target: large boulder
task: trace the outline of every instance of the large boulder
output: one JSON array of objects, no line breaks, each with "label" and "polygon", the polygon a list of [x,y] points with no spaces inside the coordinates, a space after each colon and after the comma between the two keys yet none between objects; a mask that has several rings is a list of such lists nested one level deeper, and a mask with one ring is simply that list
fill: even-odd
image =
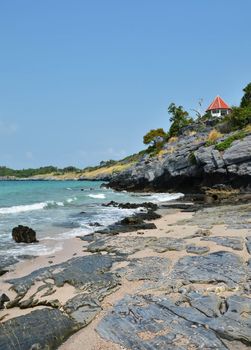
[{"label": "large boulder", "polygon": [[36,238],[36,232],[31,228],[27,226],[18,225],[18,226],[13,228],[12,233],[12,238],[18,243],[34,243],[39,241]]}]

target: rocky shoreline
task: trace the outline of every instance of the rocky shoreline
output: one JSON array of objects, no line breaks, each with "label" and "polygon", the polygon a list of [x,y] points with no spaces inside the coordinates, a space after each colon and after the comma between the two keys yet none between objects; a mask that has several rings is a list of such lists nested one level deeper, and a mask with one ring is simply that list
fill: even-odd
[{"label": "rocky shoreline", "polygon": [[[0,313],[0,350],[24,349],[77,349],[81,343],[87,349],[172,349],[247,349],[251,344],[250,330],[251,324],[251,301],[250,297],[251,283],[251,235],[250,204],[227,205],[202,207],[194,209],[194,204],[167,204],[168,208],[157,209],[155,205],[145,203],[143,211],[104,230],[97,230],[94,234],[74,239],[79,247],[78,255],[59,263],[51,263],[32,270],[28,273],[22,272],[11,278],[11,272],[6,272],[1,278],[4,282],[0,288],[10,300],[3,303]],[[86,344],[81,332],[90,337],[90,343]],[[114,202],[107,205],[120,206]]]}]

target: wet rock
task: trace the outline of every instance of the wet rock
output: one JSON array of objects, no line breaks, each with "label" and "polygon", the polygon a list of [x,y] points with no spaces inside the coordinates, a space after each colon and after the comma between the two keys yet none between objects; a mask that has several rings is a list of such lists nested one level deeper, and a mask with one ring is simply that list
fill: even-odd
[{"label": "wet rock", "polygon": [[4,293],[1,294],[0,292],[0,309],[4,309],[4,304],[9,301],[10,301],[9,297]]},{"label": "wet rock", "polygon": [[17,263],[18,261],[18,259],[11,256],[5,255],[1,255],[0,258],[0,277],[9,271],[8,267],[12,265]]},{"label": "wet rock", "polygon": [[126,218],[121,221],[123,222],[119,222],[108,227],[102,230],[97,230],[96,233],[99,233],[107,235],[118,235],[119,233],[132,232],[140,230],[145,230],[156,229],[156,225],[153,223],[146,223],[142,220],[139,218],[130,217],[132,218]]},{"label": "wet rock", "polygon": [[0,349],[9,350],[17,350],[40,349],[51,349],[55,349],[74,332],[80,328],[77,323],[58,310],[45,308],[47,309],[36,310],[28,314],[7,321],[0,324]]},{"label": "wet rock", "polygon": [[19,226],[13,228],[12,233],[12,238],[18,243],[33,243],[38,242],[36,238],[36,233],[33,229],[28,227],[28,226],[19,225]]},{"label": "wet rock", "polygon": [[149,209],[154,211],[158,209],[158,205],[151,202],[135,203],[120,203],[113,201],[110,202],[105,204],[102,204],[102,206],[108,207],[112,206],[113,207],[117,207],[123,209],[131,209],[144,208]]},{"label": "wet rock", "polygon": [[229,252],[219,251],[221,252],[215,252],[207,255],[199,256],[186,256],[181,258],[175,265],[171,274],[171,277],[176,284],[178,280],[181,280],[183,284],[196,283],[214,283],[225,282],[229,287],[233,288],[246,282],[248,278],[248,271],[244,261],[239,256]]},{"label": "wet rock", "polygon": [[92,222],[94,223],[89,223],[89,226],[96,227],[98,227],[103,226],[101,224],[97,222]]},{"label": "wet rock", "polygon": [[216,237],[212,237],[202,238],[203,241],[211,241],[223,246],[229,247],[235,250],[243,250],[243,239],[239,237],[233,236],[228,236],[230,237],[224,236],[214,236]]},{"label": "wet rock", "polygon": [[204,254],[210,251],[210,248],[205,246],[188,245],[186,248],[186,252],[188,253],[197,254],[199,255]]},{"label": "wet rock", "polygon": [[131,259],[128,265],[124,268],[117,270],[120,275],[125,276],[128,280],[132,281],[137,280],[147,280],[156,281],[160,278],[167,274],[170,268],[171,264],[170,260],[166,258],[156,257],[145,257],[140,259]]}]

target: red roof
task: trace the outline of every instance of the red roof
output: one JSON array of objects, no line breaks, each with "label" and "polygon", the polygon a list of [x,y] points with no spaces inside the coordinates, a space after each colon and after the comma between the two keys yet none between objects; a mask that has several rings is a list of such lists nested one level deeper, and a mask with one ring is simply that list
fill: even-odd
[{"label": "red roof", "polygon": [[217,96],[207,109],[207,111],[218,109],[231,109],[227,103],[219,96]]}]

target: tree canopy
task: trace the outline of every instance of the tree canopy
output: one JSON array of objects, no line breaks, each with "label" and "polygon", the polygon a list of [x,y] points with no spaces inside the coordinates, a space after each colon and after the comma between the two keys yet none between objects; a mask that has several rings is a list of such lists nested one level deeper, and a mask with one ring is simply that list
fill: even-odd
[{"label": "tree canopy", "polygon": [[251,107],[251,83],[249,83],[243,90],[244,94],[241,100],[240,107],[243,108],[247,107]]},{"label": "tree canopy", "polygon": [[189,116],[188,112],[184,110],[182,106],[177,106],[173,103],[171,103],[168,108],[168,113],[171,115],[170,120],[172,123],[170,127],[169,132],[170,136],[177,136],[182,128],[188,125],[192,122],[192,120]]},{"label": "tree canopy", "polygon": [[164,139],[166,136],[166,134],[162,127],[157,129],[153,129],[151,130],[144,136],[143,140],[144,144],[148,145],[149,144],[156,145],[158,142],[159,138],[160,138]]}]

